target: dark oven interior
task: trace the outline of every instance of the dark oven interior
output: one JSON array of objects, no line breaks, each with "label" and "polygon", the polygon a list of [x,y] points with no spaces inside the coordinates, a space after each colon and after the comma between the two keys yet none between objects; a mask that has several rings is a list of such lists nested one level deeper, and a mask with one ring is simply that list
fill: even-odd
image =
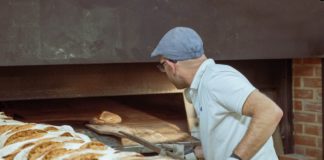
[{"label": "dark oven interior", "polygon": [[[8,101],[2,102],[2,110],[8,115],[13,117],[14,119],[26,122],[45,123],[61,125],[68,124],[77,126],[87,123],[94,117],[100,114],[103,110],[107,110],[122,116],[124,121],[142,121],[143,123],[148,120],[137,116],[132,111],[136,111],[146,113],[160,119],[178,126],[182,130],[188,132],[187,120],[183,100],[183,96],[179,92],[174,94],[165,94],[143,95],[121,96],[98,97],[84,98],[55,99]],[[134,114],[134,116],[130,115]]]},{"label": "dark oven interior", "polygon": [[[162,128],[167,128],[162,124],[167,124],[175,126],[184,132],[189,133],[183,98],[182,94],[178,93],[172,94],[163,94],[141,95],[116,96],[81,98],[48,99],[34,100],[3,101],[0,109],[8,115],[19,121],[37,123],[43,123],[57,125],[70,125],[77,131],[86,134],[93,139],[101,141],[110,146],[123,150],[138,151],[144,153],[150,152],[141,148],[137,145],[123,144],[120,138],[112,135],[101,135],[85,126],[94,118],[104,111],[108,111],[116,114],[122,117],[122,124],[138,127],[138,126],[151,125],[153,130],[158,130]],[[173,143],[180,142],[194,142],[185,146],[189,148],[195,147],[193,146],[199,142],[194,139],[188,138],[181,141],[176,141]]]}]

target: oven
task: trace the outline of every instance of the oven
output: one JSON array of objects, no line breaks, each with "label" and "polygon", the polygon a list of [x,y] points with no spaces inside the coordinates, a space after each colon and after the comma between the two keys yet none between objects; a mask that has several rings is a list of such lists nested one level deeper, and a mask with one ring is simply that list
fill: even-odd
[{"label": "oven", "polygon": [[[187,116],[189,114],[193,115],[191,106],[188,106],[181,90],[177,90],[155,66],[155,64],[97,64],[93,65],[77,65],[47,66],[1,67],[1,87],[3,92],[1,94],[1,110],[18,121],[37,123],[43,123],[57,125],[69,125],[73,127],[78,131],[119,150],[134,151],[144,154],[154,154],[151,150],[116,133],[101,127],[108,126],[107,124],[91,124],[92,119],[99,116],[103,111],[107,111],[117,114],[122,118],[122,122],[113,127],[125,127],[137,131],[133,134],[142,138],[152,143],[159,144],[176,146],[182,148],[183,154],[192,152],[194,147],[199,144],[199,140],[191,135],[189,123],[194,124],[194,119]],[[112,133],[102,134],[107,131]]]},{"label": "oven", "polygon": [[[185,98],[183,91],[175,88],[168,80],[165,74],[159,72],[155,63],[145,63],[125,64],[104,64],[70,65],[32,66],[9,66],[0,68],[0,84],[1,110],[15,119],[26,122],[43,123],[58,125],[71,125],[77,130],[120,150],[136,151],[145,154],[152,154],[152,150],[138,144],[117,136],[113,133],[104,135],[100,134],[103,129],[89,128],[90,121],[104,111],[109,111],[120,115],[122,119],[122,124],[143,131],[139,135],[144,138],[153,133],[146,130],[152,130],[166,138],[162,141],[155,141],[150,139],[152,143],[161,144],[171,144],[183,147],[183,153],[191,153],[195,146],[199,145],[199,140],[195,138],[198,134],[198,124],[193,107]],[[289,99],[291,89],[290,60],[243,60],[239,61],[216,61],[216,63],[229,64],[241,71],[259,89],[275,101],[280,106],[291,106]],[[292,111],[284,107],[286,115],[280,124],[280,132],[276,136],[277,152],[282,153],[291,149],[291,119],[288,114]]]}]

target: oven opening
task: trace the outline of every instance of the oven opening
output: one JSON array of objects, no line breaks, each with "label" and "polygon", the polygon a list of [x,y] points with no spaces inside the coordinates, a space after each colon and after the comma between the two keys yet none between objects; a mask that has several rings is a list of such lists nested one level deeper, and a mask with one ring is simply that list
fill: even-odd
[{"label": "oven opening", "polygon": [[[189,151],[200,142],[198,140],[190,136],[183,96],[181,93],[174,93],[172,94],[133,95],[123,96],[89,97],[85,98],[73,98],[51,99],[31,100],[3,101],[1,104],[1,110],[8,115],[19,121],[34,123],[42,123],[56,125],[67,125],[71,126],[78,132],[88,135],[91,139],[100,141],[114,148],[121,150],[139,152],[146,156],[155,155],[155,153],[133,141],[111,134],[102,134],[91,128],[91,120],[99,115],[104,111],[108,111],[118,115],[122,118],[121,126],[126,126],[131,129],[135,129],[137,135],[145,139],[148,138],[159,145],[161,144],[180,143],[184,145]],[[155,141],[149,137],[156,134],[162,141]],[[96,126],[104,126],[102,125],[93,125]]]}]

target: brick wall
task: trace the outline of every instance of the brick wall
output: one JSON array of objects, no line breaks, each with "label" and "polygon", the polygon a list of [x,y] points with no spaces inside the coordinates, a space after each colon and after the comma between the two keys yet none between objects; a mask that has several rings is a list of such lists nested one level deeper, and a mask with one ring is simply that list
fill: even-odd
[{"label": "brick wall", "polygon": [[294,125],[294,140],[295,144],[294,149],[296,154],[304,155],[308,158],[305,159],[312,159],[321,160],[322,158],[322,96],[321,66],[321,59],[294,59],[292,68],[293,72],[293,112],[294,117],[293,121]]}]

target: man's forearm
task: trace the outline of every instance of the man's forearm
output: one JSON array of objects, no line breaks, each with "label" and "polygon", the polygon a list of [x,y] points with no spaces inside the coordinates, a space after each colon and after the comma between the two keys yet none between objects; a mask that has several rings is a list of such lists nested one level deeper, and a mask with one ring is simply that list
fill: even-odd
[{"label": "man's forearm", "polygon": [[[273,133],[275,130],[277,125],[273,124],[275,123],[266,122],[263,120],[257,119],[253,119],[247,132],[239,144],[234,151],[234,152],[242,158],[242,160],[247,160],[251,158],[262,146],[269,138]],[[270,121],[270,118],[266,120]]]},{"label": "man's forearm", "polygon": [[265,99],[261,97],[265,95],[261,95],[260,99],[257,98],[256,100],[261,100],[258,102],[252,102],[255,104],[249,104],[252,105],[260,105],[263,107],[257,107],[251,108],[254,110],[246,113],[249,114],[247,115],[252,116],[252,119],[248,129],[246,133],[241,141],[237,146],[234,151],[235,154],[240,156],[242,160],[246,160],[251,159],[266,142],[269,138],[274,132],[282,116],[282,112],[280,108],[273,102],[269,99]]}]

